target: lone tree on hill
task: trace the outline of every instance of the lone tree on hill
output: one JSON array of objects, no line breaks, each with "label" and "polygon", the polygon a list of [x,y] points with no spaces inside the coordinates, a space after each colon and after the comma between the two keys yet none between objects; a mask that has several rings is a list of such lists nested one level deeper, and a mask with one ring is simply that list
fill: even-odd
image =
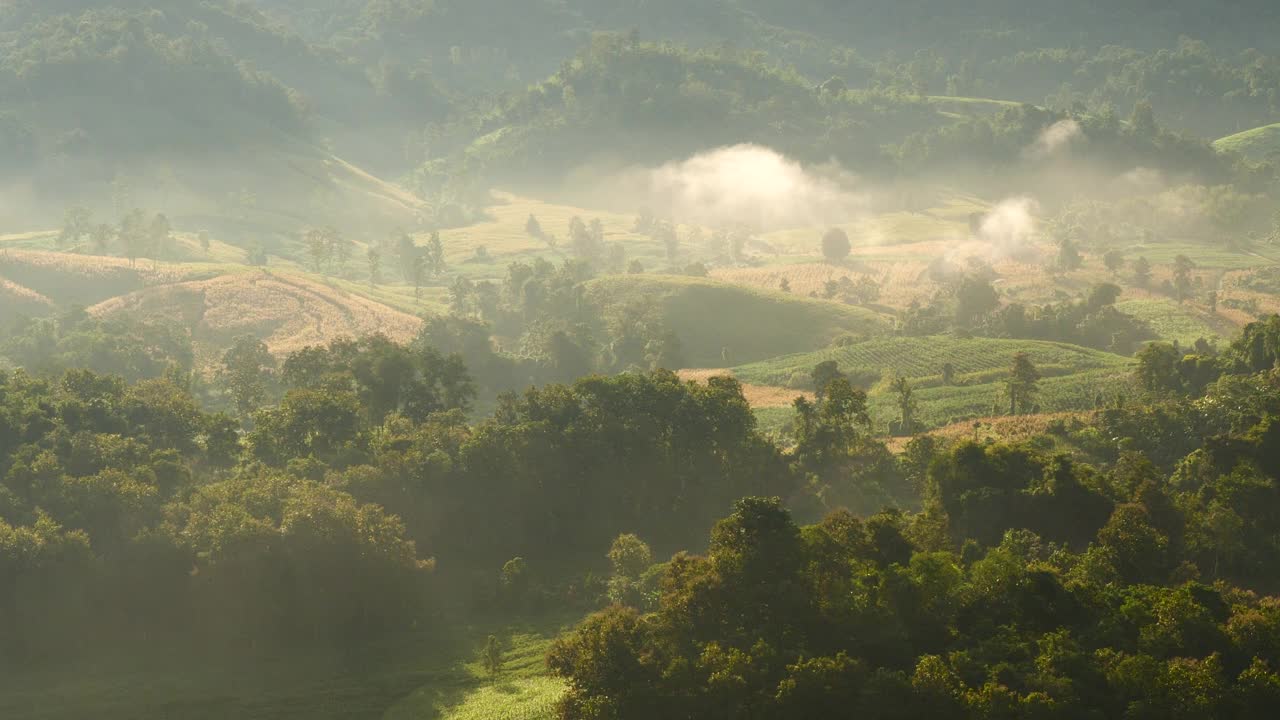
[{"label": "lone tree on hill", "polygon": [[1031,412],[1038,389],[1038,382],[1041,376],[1026,352],[1019,352],[1014,355],[1009,377],[1007,381],[1007,390],[1010,402],[1010,415],[1023,414]]},{"label": "lone tree on hill", "polygon": [[832,228],[825,233],[822,239],[822,252],[825,259],[831,263],[837,263],[843,261],[851,253],[851,243],[846,233],[841,228]]},{"label": "lone tree on hill", "polygon": [[500,643],[496,636],[489,635],[485,646],[483,652],[481,660],[486,671],[495,676],[501,671],[503,663],[502,652]]},{"label": "lone tree on hill", "polygon": [[917,403],[911,383],[905,376],[898,376],[892,383],[891,388],[895,394],[901,417],[900,431],[901,435],[912,435],[914,427],[914,419],[917,409]]}]

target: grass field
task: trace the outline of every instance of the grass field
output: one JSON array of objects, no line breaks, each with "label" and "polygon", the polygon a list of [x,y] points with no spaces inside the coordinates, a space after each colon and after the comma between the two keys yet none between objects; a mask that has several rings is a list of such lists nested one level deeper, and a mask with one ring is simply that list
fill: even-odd
[{"label": "grass field", "polygon": [[[412,653],[397,651],[383,658],[344,659],[320,653],[255,664],[250,670],[192,662],[158,663],[143,667],[114,663],[15,674],[0,679],[0,717],[28,720],[212,720],[235,718],[274,720],[549,720],[565,686],[545,668],[545,655],[555,637],[569,628],[577,617],[551,616],[524,623],[469,627],[409,639],[435,651]],[[498,675],[490,678],[475,660],[489,633],[497,635],[504,646],[504,667]]]},{"label": "grass field", "polygon": [[841,333],[879,334],[888,328],[877,315],[867,310],[841,304],[699,278],[675,276],[631,275],[600,278],[588,284],[588,295],[609,309],[637,302],[658,301],[668,326],[681,338],[687,367],[718,367],[724,362],[723,350],[727,348],[733,362],[751,362],[806,348],[813,349],[824,346]]}]

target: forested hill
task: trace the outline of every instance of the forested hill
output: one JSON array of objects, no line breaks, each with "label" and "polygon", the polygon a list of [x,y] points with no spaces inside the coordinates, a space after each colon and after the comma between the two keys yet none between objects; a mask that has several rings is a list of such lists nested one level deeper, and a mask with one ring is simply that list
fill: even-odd
[{"label": "forested hill", "polygon": [[[964,11],[929,3],[708,0],[674,3],[373,0],[362,2],[271,0],[16,0],[0,9],[0,165],[19,185],[5,187],[30,216],[56,217],[48,197],[69,191],[83,203],[120,214],[111,185],[172,186],[166,197],[145,199],[176,216],[251,196],[259,207],[362,205],[361,192],[348,193],[326,168],[333,154],[384,179],[404,181],[429,206],[478,203],[464,177],[496,169],[508,175],[558,171],[578,163],[665,148],[670,155],[743,140],[775,143],[803,158],[839,158],[860,167],[889,159],[911,134],[958,126],[989,105],[954,103],[955,98],[1025,103],[1088,115],[1126,114],[1137,104],[1149,104],[1162,126],[1210,140],[1274,121],[1280,107],[1275,10],[1264,3],[1227,2],[1209,23],[1191,3],[1161,4],[1158,12],[1139,2],[1074,4],[985,2]],[[440,222],[447,215],[427,210],[407,215],[365,208],[386,225]],[[257,225],[279,230],[281,223],[259,217]]]}]

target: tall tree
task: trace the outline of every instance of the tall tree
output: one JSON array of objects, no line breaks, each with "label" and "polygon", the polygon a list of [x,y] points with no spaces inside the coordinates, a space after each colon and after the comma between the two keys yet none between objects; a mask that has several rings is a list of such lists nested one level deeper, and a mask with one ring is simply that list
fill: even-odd
[{"label": "tall tree", "polygon": [[161,212],[153,217],[148,228],[148,242],[154,259],[157,263],[162,259],[169,259],[174,253],[174,240],[172,232],[172,227],[168,218]]},{"label": "tall tree", "polygon": [[136,262],[137,258],[145,253],[148,243],[149,236],[146,215],[141,209],[133,209],[122,220],[117,235],[121,242],[125,255],[133,266]]},{"label": "tall tree", "polygon": [[1195,267],[1195,263],[1185,255],[1180,254],[1175,257],[1173,268],[1173,287],[1176,299],[1181,303],[1193,295],[1193,283],[1191,277],[1191,272]]},{"label": "tall tree", "polygon": [[265,404],[273,378],[277,363],[265,344],[252,335],[245,335],[237,338],[222,357],[221,381],[232,397],[238,414],[243,419],[248,418]]},{"label": "tall tree", "polygon": [[1014,355],[1009,375],[1006,384],[1006,389],[1010,402],[1010,414],[1024,414],[1032,411],[1041,375],[1034,365],[1029,355],[1024,352],[1019,352]]},{"label": "tall tree", "polygon": [[370,244],[367,249],[366,256],[369,282],[370,286],[375,286],[381,283],[381,252],[375,245]]},{"label": "tall tree", "polygon": [[1144,256],[1140,256],[1132,262],[1133,278],[1135,286],[1144,288],[1149,284],[1151,277],[1151,266],[1148,260]]},{"label": "tall tree", "polygon": [[913,388],[909,380],[904,376],[898,376],[891,385],[891,389],[895,393],[900,415],[900,432],[904,435],[911,435],[914,430],[914,421],[917,408],[917,402]]},{"label": "tall tree", "polygon": [[433,278],[440,278],[445,272],[447,267],[444,248],[439,231],[432,231],[425,252],[426,264],[424,270]]},{"label": "tall tree", "polygon": [[397,230],[394,235],[396,248],[402,275],[405,281],[410,282],[414,281],[416,261],[419,255],[419,250],[411,236],[402,230]]}]

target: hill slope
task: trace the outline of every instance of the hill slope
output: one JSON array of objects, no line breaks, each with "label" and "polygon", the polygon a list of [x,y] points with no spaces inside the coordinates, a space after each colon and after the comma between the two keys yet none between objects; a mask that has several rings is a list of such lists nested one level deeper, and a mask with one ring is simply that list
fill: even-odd
[{"label": "hill slope", "polygon": [[1220,150],[1238,153],[1252,160],[1266,160],[1280,153],[1280,123],[1255,128],[1221,138],[1213,143],[1214,147]]},{"label": "hill slope", "polygon": [[887,331],[887,325],[871,311],[836,303],[799,297],[779,292],[755,289],[706,279],[674,276],[631,275],[600,278],[588,284],[588,293],[607,310],[631,303],[654,301],[658,303],[665,322],[680,338],[687,364],[692,367],[720,367],[724,360],[723,350],[727,349],[732,360],[753,362],[804,347],[819,348],[843,333],[878,334]]}]

